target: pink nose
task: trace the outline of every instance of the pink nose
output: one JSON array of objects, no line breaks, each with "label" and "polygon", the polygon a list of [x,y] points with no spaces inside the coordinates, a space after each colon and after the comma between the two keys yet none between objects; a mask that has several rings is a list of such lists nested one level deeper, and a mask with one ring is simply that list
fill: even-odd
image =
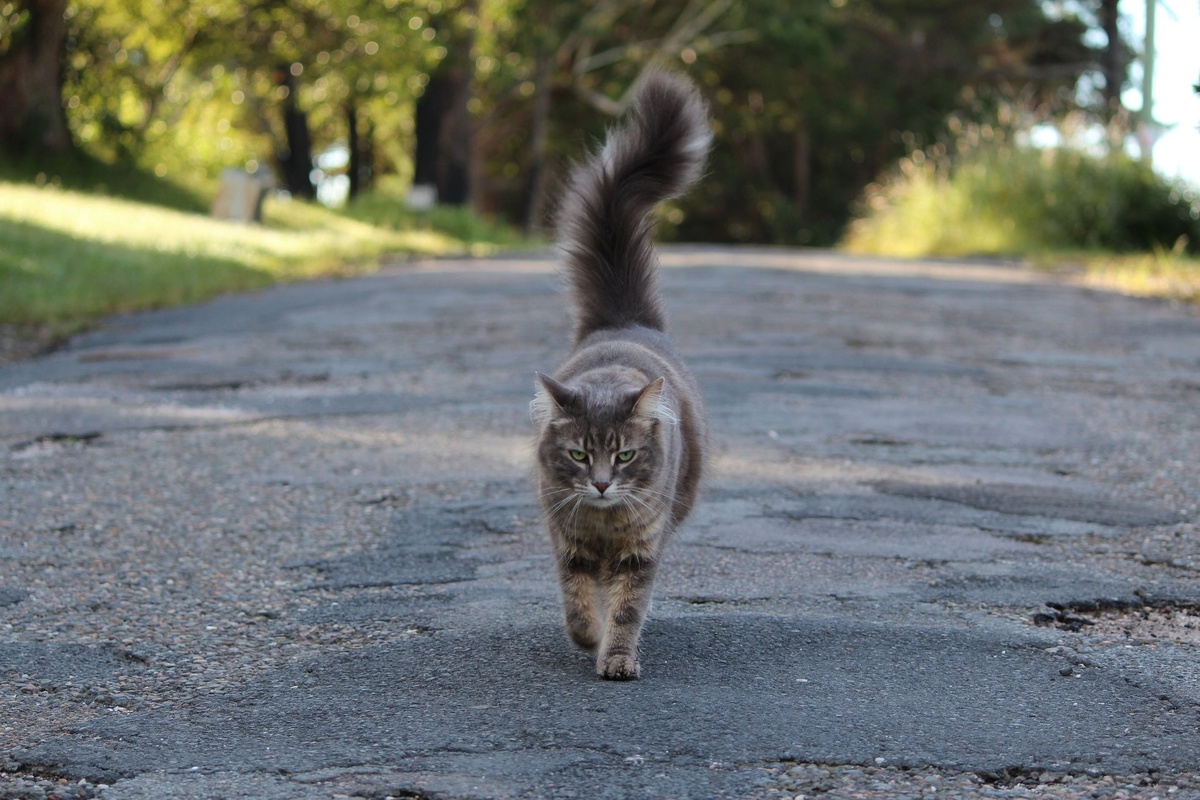
[{"label": "pink nose", "polygon": [[611,484],[608,482],[598,481],[594,481],[593,484],[600,494],[602,495]]}]

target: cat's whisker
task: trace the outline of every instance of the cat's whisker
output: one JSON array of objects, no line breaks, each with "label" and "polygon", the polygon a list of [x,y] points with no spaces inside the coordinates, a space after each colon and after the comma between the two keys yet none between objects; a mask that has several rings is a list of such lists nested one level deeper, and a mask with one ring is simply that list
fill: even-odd
[{"label": "cat's whisker", "polygon": [[640,494],[644,494],[658,496],[667,499],[673,499],[673,494],[650,486],[638,486],[631,490]]},{"label": "cat's whisker", "polygon": [[583,499],[579,493],[573,489],[566,489],[567,496],[561,500],[557,501],[547,513],[552,516],[559,516],[564,517],[564,525],[569,528],[572,524],[572,520],[578,511],[579,506]]},{"label": "cat's whisker", "polygon": [[626,509],[634,518],[635,522],[640,526],[644,523],[640,512],[630,501],[631,498],[627,495],[623,495],[618,501],[622,508]]},{"label": "cat's whisker", "polygon": [[561,509],[573,500],[576,497],[573,495],[569,495],[565,498],[558,501],[551,507],[547,510],[547,514],[552,515],[556,514]]},{"label": "cat's whisker", "polygon": [[635,502],[639,506],[646,506],[645,502],[627,493],[623,499],[625,506],[634,516],[636,523],[642,527],[646,527],[646,517],[640,507],[634,506]]},{"label": "cat's whisker", "polygon": [[631,495],[635,496],[638,501],[649,507],[660,510],[670,505],[673,500],[673,497],[664,492],[659,492],[647,489],[646,487],[637,487],[630,491]]},{"label": "cat's whisker", "polygon": [[574,533],[576,533],[575,525],[579,510],[583,506],[586,496],[582,494],[577,494],[572,497],[575,501],[567,520],[566,527]]},{"label": "cat's whisker", "polygon": [[[654,514],[655,510],[647,501],[642,498],[637,496],[637,493],[632,491],[625,494],[623,498],[627,503],[632,502],[637,503],[640,508],[645,509]],[[640,522],[644,521],[641,510],[635,512]]]},{"label": "cat's whisker", "polygon": [[554,505],[561,503],[564,498],[558,497],[565,494],[567,499],[572,496],[570,490],[564,489],[555,489],[542,492],[538,497],[538,499]]}]

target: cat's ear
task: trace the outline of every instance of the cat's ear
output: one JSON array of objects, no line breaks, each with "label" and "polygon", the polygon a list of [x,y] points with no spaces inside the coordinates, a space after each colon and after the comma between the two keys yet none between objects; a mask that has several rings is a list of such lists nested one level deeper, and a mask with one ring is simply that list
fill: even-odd
[{"label": "cat's ear", "polygon": [[673,411],[666,403],[664,398],[665,386],[665,377],[659,377],[638,392],[636,398],[633,403],[632,416],[645,421],[660,421],[674,424],[678,422],[677,417]]},{"label": "cat's ear", "polygon": [[577,409],[580,397],[575,390],[539,372],[535,373],[538,383],[535,396],[530,405],[532,419],[541,424],[569,420],[573,411]]}]

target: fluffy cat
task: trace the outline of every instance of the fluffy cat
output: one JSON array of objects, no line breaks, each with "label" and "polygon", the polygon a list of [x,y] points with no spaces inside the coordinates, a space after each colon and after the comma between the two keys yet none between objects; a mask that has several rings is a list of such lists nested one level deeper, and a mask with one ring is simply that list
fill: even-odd
[{"label": "fluffy cat", "polygon": [[665,544],[694,505],[703,464],[708,428],[699,389],[666,333],[649,214],[659,201],[679,195],[700,177],[711,139],[706,106],[691,83],[669,73],[654,73],[643,79],[629,121],[610,133],[602,150],[574,169],[558,214],[559,242],[576,318],[572,351],[551,378],[539,373],[531,412],[537,427],[536,471],[539,500],[556,556],[567,632],[577,646],[597,653],[596,672],[605,679],[630,680],[639,677],[638,640],[651,599],[653,582]]}]

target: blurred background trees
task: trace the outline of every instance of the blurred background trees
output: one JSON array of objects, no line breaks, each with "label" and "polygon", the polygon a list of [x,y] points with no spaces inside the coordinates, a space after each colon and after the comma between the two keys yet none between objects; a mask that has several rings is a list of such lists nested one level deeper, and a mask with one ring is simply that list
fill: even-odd
[{"label": "blurred background trees", "polygon": [[62,67],[61,54],[66,25],[64,17],[68,0],[28,0],[21,3],[0,6],[0,145],[9,151],[41,151],[60,152],[70,148],[70,137],[62,107],[60,92]]},{"label": "blurred background trees", "polygon": [[944,161],[954,156],[964,129],[986,140],[1013,143],[1036,124],[1074,118],[1119,125],[1126,117],[1119,101],[1133,50],[1117,33],[1117,0],[578,0],[0,0],[0,147],[5,157],[39,158],[47,152],[72,151],[210,191],[222,168],[269,169],[294,197],[387,195],[399,203],[412,183],[434,185],[441,203],[464,204],[535,231],[546,223],[553,189],[567,167],[624,109],[640,73],[661,66],[690,73],[711,100],[717,141],[707,181],[681,205],[663,214],[666,233],[684,239],[829,245],[839,240],[869,187],[904,160]]}]

